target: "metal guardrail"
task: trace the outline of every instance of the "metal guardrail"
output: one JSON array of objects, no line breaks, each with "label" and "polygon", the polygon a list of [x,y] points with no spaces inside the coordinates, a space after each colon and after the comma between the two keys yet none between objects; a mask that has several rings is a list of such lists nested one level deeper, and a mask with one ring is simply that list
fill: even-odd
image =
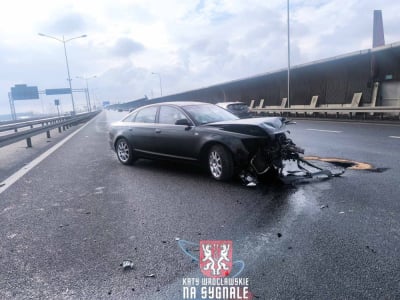
[{"label": "metal guardrail", "polygon": [[32,129],[34,125],[40,125],[44,126],[49,124],[53,124],[62,122],[72,118],[71,116],[64,116],[60,117],[57,117],[45,118],[33,120],[25,121],[21,121],[9,123],[2,125],[0,125],[0,132],[6,132],[4,131],[14,130],[16,133],[20,128],[29,127],[29,125]]},{"label": "metal guardrail", "polygon": [[[14,132],[6,135],[0,136],[0,148],[20,141],[26,139],[27,143],[27,147],[32,147],[31,137],[42,133],[46,133],[48,139],[50,136],[50,130],[57,128],[60,133],[64,130],[68,129],[72,125],[85,121],[93,117],[99,113],[100,111],[92,112],[73,116],[69,116],[52,118],[48,118],[39,120],[24,122],[20,122],[15,124],[5,125],[0,126],[0,132],[14,130]],[[31,127],[30,129],[19,131],[17,130],[25,127]],[[32,126],[40,124],[43,126],[37,127]]]},{"label": "metal guardrail", "polygon": [[308,113],[313,114],[322,114],[326,116],[329,114],[335,114],[337,118],[341,114],[348,114],[352,118],[353,114],[360,113],[364,114],[364,118],[368,114],[376,114],[381,116],[382,119],[383,114],[391,113],[392,114],[400,114],[400,107],[396,106],[385,106],[383,107],[349,107],[333,108],[328,107],[312,108],[295,108],[297,109],[289,108],[270,108],[266,107],[262,108],[251,108],[250,111],[257,114],[266,113],[278,114],[282,115],[286,113],[287,114],[295,114],[296,116],[299,114],[303,114],[307,115]]},{"label": "metal guardrail", "polygon": [[[31,117],[22,119],[12,120],[0,121],[0,126],[5,125],[17,124],[18,123],[30,121],[40,120],[46,118],[43,116],[39,116],[41,117]],[[47,116],[47,118],[53,117],[57,117],[57,115],[49,115],[51,116]]]}]

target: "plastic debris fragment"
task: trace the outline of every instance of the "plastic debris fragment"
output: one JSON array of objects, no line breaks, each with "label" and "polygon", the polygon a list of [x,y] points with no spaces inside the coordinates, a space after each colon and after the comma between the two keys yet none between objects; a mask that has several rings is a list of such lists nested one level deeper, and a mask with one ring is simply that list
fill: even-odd
[{"label": "plastic debris fragment", "polygon": [[122,262],[122,266],[124,270],[129,270],[134,268],[134,265],[132,261],[130,260],[125,260]]}]

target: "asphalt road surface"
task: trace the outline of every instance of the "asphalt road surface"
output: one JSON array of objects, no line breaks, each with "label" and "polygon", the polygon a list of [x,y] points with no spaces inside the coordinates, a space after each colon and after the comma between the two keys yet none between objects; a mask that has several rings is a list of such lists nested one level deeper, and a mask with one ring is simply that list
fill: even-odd
[{"label": "asphalt road surface", "polygon": [[[290,127],[292,137],[296,144],[306,149],[306,155],[341,158],[370,163],[380,171],[349,170],[340,178],[283,185],[272,181],[260,184],[255,188],[243,187],[238,179],[228,183],[215,182],[204,170],[188,165],[140,160],[133,166],[122,166],[108,146],[107,129],[109,122],[122,118],[122,113],[105,111],[81,128],[64,144],[0,194],[0,299],[182,299],[182,279],[201,277],[199,266],[179,248],[178,239],[198,244],[202,240],[233,240],[233,260],[243,260],[244,268],[240,276],[249,279],[251,292],[259,299],[400,299],[400,126],[394,125],[301,121]],[[120,265],[125,259],[133,262],[133,270],[124,270]],[[9,167],[1,178],[9,177],[15,168]]]}]

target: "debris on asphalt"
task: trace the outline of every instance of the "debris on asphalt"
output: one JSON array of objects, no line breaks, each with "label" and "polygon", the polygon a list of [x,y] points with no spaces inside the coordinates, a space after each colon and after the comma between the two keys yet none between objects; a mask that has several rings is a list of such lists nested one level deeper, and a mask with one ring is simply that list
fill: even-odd
[{"label": "debris on asphalt", "polygon": [[289,246],[288,249],[291,250],[292,248],[293,247]]},{"label": "debris on asphalt", "polygon": [[168,242],[164,240],[163,239],[162,243],[165,244]]},{"label": "debris on asphalt", "polygon": [[175,241],[179,241],[181,239],[179,237],[175,237]]},{"label": "debris on asphalt", "polygon": [[322,205],[321,204],[320,209],[328,208],[330,206],[326,205]]},{"label": "debris on asphalt", "polygon": [[371,251],[372,253],[376,253],[376,250],[375,250],[367,245],[366,248],[367,249]]},{"label": "debris on asphalt", "polygon": [[122,266],[124,270],[130,270],[134,268],[134,265],[132,261],[130,260],[124,260],[121,265]]},{"label": "debris on asphalt", "polygon": [[59,227],[61,228],[69,226],[69,224],[60,224]]},{"label": "debris on asphalt", "polygon": [[339,214],[344,214],[345,212],[344,211],[340,211]]},{"label": "debris on asphalt", "polygon": [[282,234],[281,233],[277,233],[278,238],[281,238],[282,236]]},{"label": "debris on asphalt", "polygon": [[111,295],[112,294],[112,290],[109,290],[108,293],[108,295]]},{"label": "debris on asphalt", "polygon": [[156,277],[155,274],[151,273],[153,274],[145,275],[145,277],[154,278]]},{"label": "debris on asphalt", "polygon": [[258,184],[256,177],[254,176],[249,172],[244,171],[238,176],[241,178],[243,185],[244,185],[248,187],[253,187],[257,186],[257,182]]},{"label": "debris on asphalt", "polygon": [[95,190],[94,194],[103,194],[105,187],[99,187],[95,188]]}]

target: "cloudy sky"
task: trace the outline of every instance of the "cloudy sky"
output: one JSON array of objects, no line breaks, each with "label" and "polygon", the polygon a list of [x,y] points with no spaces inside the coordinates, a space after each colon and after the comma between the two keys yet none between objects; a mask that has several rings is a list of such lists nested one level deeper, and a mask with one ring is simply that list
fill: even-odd
[{"label": "cloudy sky", "polygon": [[[8,93],[15,84],[38,86],[39,90],[68,87],[67,75],[63,44],[53,39],[39,36],[39,32],[61,39],[68,39],[87,34],[86,38],[76,39],[66,42],[73,88],[85,88],[85,81],[76,77],[96,77],[88,80],[92,98],[97,104],[107,100],[113,103],[129,101],[147,96],[151,98],[160,96],[159,76],[151,73],[161,74],[163,95],[177,93],[281,69],[287,66],[287,14],[286,0],[67,0],[14,0],[0,2],[0,115],[9,113]],[[291,54],[292,66],[370,48],[372,44],[372,18],[374,9],[382,9],[386,44],[400,41],[400,1],[340,0],[290,0]],[[71,96],[41,96],[41,100],[16,101],[16,112],[30,111],[45,112],[55,111],[53,99],[60,98],[63,111],[71,110]],[[76,109],[83,109],[85,105],[84,93],[75,93]]]}]

